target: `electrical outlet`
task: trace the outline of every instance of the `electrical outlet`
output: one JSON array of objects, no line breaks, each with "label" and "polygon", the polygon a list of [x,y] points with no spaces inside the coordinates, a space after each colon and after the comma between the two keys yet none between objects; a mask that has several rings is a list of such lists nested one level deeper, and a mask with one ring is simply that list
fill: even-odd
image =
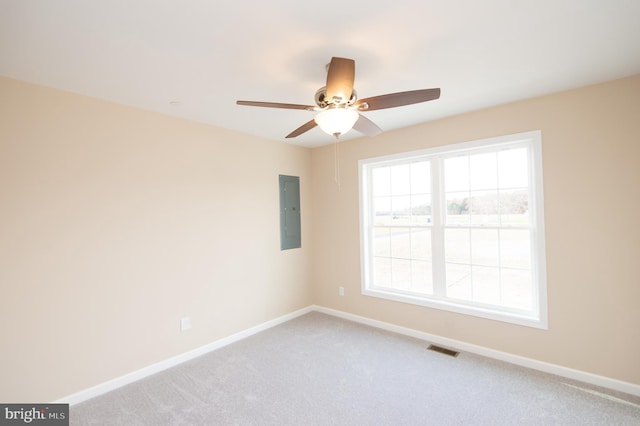
[{"label": "electrical outlet", "polygon": [[345,287],[340,286],[339,289],[339,296],[344,296],[345,291],[344,288]]},{"label": "electrical outlet", "polygon": [[191,329],[191,325],[190,318],[188,317],[182,317],[180,321],[180,327],[182,332],[186,331]]}]

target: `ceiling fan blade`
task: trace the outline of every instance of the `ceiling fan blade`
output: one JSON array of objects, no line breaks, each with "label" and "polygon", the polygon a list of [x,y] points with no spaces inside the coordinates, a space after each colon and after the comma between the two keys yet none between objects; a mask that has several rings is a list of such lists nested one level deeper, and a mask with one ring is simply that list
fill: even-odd
[{"label": "ceiling fan blade", "polygon": [[292,138],[300,135],[317,126],[317,124],[314,119],[313,119],[296,129],[286,136],[286,138]]},{"label": "ceiling fan blade", "polygon": [[333,57],[330,63],[327,71],[326,92],[326,98],[329,103],[346,103],[351,97],[353,89],[355,74],[355,61],[351,59],[335,57]]},{"label": "ceiling fan blade", "polygon": [[251,101],[247,101],[237,100],[237,105],[251,106],[262,107],[276,108],[289,109],[308,110],[312,111],[318,108],[314,106],[294,104],[284,103],[267,102]]},{"label": "ceiling fan blade", "polygon": [[382,129],[373,122],[361,114],[359,114],[359,117],[355,124],[353,128],[357,131],[362,133],[368,136],[376,136],[381,133],[382,133]]},{"label": "ceiling fan blade", "polygon": [[440,88],[434,88],[432,89],[426,89],[402,92],[395,93],[377,96],[358,100],[355,104],[358,109],[364,111],[370,111],[396,107],[419,103],[434,100],[440,97]]}]

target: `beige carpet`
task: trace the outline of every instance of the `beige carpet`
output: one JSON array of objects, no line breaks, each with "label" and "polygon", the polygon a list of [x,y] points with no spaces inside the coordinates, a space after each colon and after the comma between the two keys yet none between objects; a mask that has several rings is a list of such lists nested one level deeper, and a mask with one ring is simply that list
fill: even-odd
[{"label": "beige carpet", "polygon": [[640,398],[614,393],[466,353],[455,358],[427,350],[429,343],[313,312],[186,363],[99,397],[70,407],[71,425],[502,425],[640,425]]}]

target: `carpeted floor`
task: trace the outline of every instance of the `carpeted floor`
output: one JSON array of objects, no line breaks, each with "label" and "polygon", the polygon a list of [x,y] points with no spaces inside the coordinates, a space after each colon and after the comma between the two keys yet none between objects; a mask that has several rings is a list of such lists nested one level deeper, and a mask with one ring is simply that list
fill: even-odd
[{"label": "carpeted floor", "polygon": [[640,425],[640,398],[615,393],[466,353],[453,357],[427,350],[428,343],[319,313],[313,312],[198,358],[96,398],[70,407],[70,425],[417,425]]}]

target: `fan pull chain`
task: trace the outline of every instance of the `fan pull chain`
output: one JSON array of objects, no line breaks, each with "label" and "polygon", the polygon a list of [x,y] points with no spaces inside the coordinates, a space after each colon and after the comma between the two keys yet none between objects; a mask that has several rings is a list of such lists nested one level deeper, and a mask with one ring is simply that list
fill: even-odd
[{"label": "fan pull chain", "polygon": [[340,170],[339,151],[339,133],[335,133],[334,136],[335,136],[334,151],[334,179],[337,185],[339,190],[341,189]]}]

